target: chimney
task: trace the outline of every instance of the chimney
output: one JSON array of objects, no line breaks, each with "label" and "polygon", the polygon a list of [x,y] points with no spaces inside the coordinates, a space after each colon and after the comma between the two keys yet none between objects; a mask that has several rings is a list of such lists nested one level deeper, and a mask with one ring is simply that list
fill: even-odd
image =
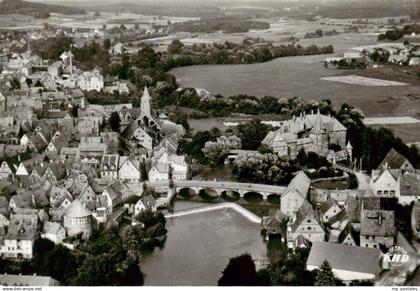
[{"label": "chimney", "polygon": [[32,203],[34,207],[36,205],[35,196],[34,195],[30,196],[32,197]]},{"label": "chimney", "polygon": [[378,224],[381,225],[382,223],[382,213],[381,212],[377,213],[379,214],[378,217]]}]

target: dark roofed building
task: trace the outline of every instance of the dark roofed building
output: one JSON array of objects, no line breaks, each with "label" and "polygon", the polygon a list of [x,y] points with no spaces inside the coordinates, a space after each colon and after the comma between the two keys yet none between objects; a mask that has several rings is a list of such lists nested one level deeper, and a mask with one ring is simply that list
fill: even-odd
[{"label": "dark roofed building", "polygon": [[326,259],[330,264],[335,276],[339,279],[344,281],[361,280],[374,280],[379,274],[381,270],[381,263],[382,255],[380,249],[374,249],[358,247],[341,244],[322,242],[314,242],[311,249],[306,265],[307,269],[311,271],[319,268]]},{"label": "dark roofed building", "polygon": [[4,257],[9,258],[32,258],[32,246],[37,234],[38,218],[36,214],[16,214],[11,217],[7,233],[4,240],[4,244],[0,246],[1,247],[0,252]]},{"label": "dark roofed building", "polygon": [[413,172],[414,168],[410,161],[393,148],[387,153],[387,154],[380,164],[377,169],[379,170],[382,169],[387,166],[391,169],[396,169],[404,171]]},{"label": "dark roofed building", "polygon": [[286,229],[285,224],[283,224],[286,219],[287,221],[287,216],[283,214],[280,210],[281,209],[277,209],[269,215],[262,218],[261,225],[262,230],[266,232],[268,239],[270,235],[280,235],[285,238],[286,238]]},{"label": "dark roofed building", "polygon": [[395,241],[396,234],[395,219],[394,211],[384,210],[367,210],[363,209],[361,215],[360,245],[360,246],[365,247],[374,248],[378,248],[382,245],[388,248],[394,245]]}]

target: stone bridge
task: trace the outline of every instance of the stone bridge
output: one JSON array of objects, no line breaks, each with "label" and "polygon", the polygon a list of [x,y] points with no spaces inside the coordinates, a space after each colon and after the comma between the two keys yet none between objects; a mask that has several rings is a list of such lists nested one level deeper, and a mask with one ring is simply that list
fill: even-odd
[{"label": "stone bridge", "polygon": [[[199,195],[200,191],[204,191],[210,195],[216,196],[220,196],[224,194],[231,196],[237,195],[242,198],[246,195],[251,193],[255,193],[261,195],[263,199],[267,199],[271,195],[275,195],[280,196],[284,191],[286,187],[282,186],[248,183],[244,183],[225,181],[213,181],[191,180],[174,180],[173,183],[175,192],[178,193],[183,190],[187,190],[192,194]],[[165,184],[168,185],[168,183],[151,183],[150,186],[155,187],[163,187]]]},{"label": "stone bridge", "polygon": [[349,174],[356,174],[356,171],[353,169],[351,169],[343,165],[337,163],[333,163],[333,167],[336,169],[338,169]]}]

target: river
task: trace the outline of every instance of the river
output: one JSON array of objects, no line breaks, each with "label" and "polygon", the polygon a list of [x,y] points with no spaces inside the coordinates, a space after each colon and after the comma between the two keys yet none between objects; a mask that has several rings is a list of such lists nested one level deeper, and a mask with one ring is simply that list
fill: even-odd
[{"label": "river", "polygon": [[[260,225],[250,221],[232,209],[225,209],[167,219],[168,237],[162,250],[158,249],[141,261],[142,271],[145,275],[145,285],[150,286],[215,286],[230,258],[247,252],[251,254],[254,259],[266,258],[266,246],[260,234]],[[202,206],[202,203],[177,201],[174,209],[185,209]]]}]

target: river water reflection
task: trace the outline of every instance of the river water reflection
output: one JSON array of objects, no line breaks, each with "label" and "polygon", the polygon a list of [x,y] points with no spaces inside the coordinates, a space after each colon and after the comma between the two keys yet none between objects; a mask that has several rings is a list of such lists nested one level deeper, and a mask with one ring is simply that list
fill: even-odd
[{"label": "river water reflection", "polygon": [[[254,259],[266,258],[266,246],[260,234],[260,226],[231,209],[224,209],[167,219],[168,237],[162,250],[156,249],[154,253],[142,260],[141,265],[142,270],[145,275],[145,285],[153,286],[166,285],[200,285],[209,286],[216,285],[222,271],[227,264],[230,257],[236,256],[246,252],[250,253]],[[179,208],[191,208],[191,202],[187,207],[183,207],[182,202],[177,202]]]}]

